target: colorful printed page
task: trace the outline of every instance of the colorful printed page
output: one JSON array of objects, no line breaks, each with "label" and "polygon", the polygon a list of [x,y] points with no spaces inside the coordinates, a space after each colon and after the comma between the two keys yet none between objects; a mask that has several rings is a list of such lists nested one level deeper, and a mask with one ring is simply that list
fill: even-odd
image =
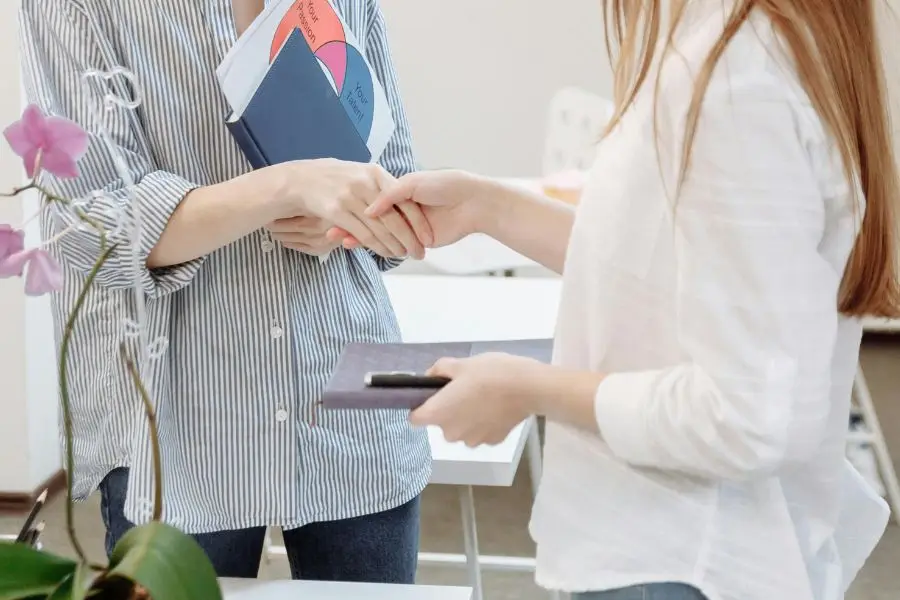
[{"label": "colorful printed page", "polygon": [[331,3],[327,0],[276,0],[271,2],[263,12],[241,37],[216,70],[225,97],[235,114],[242,114],[275,58],[291,34],[298,29],[302,32],[311,52],[315,55],[348,116],[371,152],[373,162],[379,159],[394,132],[395,124],[384,90],[365,57],[365,51]]}]

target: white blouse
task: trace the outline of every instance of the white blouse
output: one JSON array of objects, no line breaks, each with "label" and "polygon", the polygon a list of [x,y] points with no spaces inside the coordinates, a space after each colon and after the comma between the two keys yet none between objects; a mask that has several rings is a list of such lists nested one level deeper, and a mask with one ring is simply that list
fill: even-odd
[{"label": "white blouse", "polygon": [[566,266],[554,361],[567,367],[612,373],[597,390],[595,409],[600,437],[557,424],[547,425],[544,474],[530,529],[538,547],[538,582],[545,587],[573,592],[616,588],[640,583],[674,581],[693,584],[711,600],[836,600],[842,595],[884,530],[889,510],[844,459],[851,390],[858,358],[862,324],[837,314],[838,287],[861,219],[837,152],[763,15],[756,15],[731,42],[706,94],[688,179],[672,206],[692,79],[723,26],[722,2],[711,2],[720,8],[698,15],[678,40],[679,53],[664,64],[657,126],[654,130],[652,82],[601,147],[574,224]]}]

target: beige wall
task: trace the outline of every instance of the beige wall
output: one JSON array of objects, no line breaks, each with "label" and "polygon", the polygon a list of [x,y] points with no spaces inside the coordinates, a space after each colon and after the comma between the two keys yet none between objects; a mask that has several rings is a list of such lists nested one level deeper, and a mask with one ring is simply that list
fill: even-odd
[{"label": "beige wall", "polygon": [[[0,280],[0,492],[31,492],[60,468],[60,457],[57,447],[57,393],[48,298],[26,299],[21,279]],[[0,2],[0,130],[18,118],[22,109],[18,62],[18,41],[15,25],[16,2]],[[0,140],[0,190],[7,191],[23,183],[24,175],[20,161],[13,155],[4,142]],[[35,198],[24,201],[0,198],[0,222],[19,226],[23,221],[23,214],[30,214],[36,209]],[[30,243],[36,243],[38,233],[34,226],[26,232]]]},{"label": "beige wall", "polygon": [[[420,159],[425,167],[458,166],[500,176],[528,176],[539,172],[546,107],[554,91],[566,85],[577,85],[608,97],[611,93],[611,78],[604,47],[600,12],[603,0],[556,0],[552,2],[533,0],[458,0],[448,3],[437,0],[381,0],[389,28],[395,57]],[[900,28],[900,0],[876,0],[895,115],[895,131],[900,132]]]},{"label": "beige wall", "polygon": [[[29,478],[27,460],[21,460],[21,448],[28,443],[23,434],[27,420],[27,406],[25,402],[25,381],[21,374],[25,368],[25,358],[22,347],[24,336],[24,300],[21,283],[13,280],[0,280],[0,384],[2,388],[0,395],[0,466],[0,491],[19,490],[28,484]],[[9,18],[14,9],[3,2],[0,6],[0,81],[4,92],[0,96],[0,122],[2,126],[14,119],[20,110],[19,94],[16,65],[17,61],[16,36],[9,36]],[[21,181],[21,166],[4,145],[0,150],[0,189],[6,190]],[[0,223],[20,223],[22,211],[19,203],[0,198]]]},{"label": "beige wall", "polygon": [[601,28],[601,0],[454,0],[381,0],[388,25],[404,98],[409,113],[419,157],[424,167],[460,167],[500,176],[534,176],[540,170],[546,108],[555,90],[573,84],[606,95],[610,93],[610,78]]},{"label": "beige wall", "polygon": [[900,0],[888,0],[884,2],[879,2],[878,21],[880,25],[880,38],[883,48],[888,90],[891,98],[891,104],[893,119],[893,126],[895,134],[895,146],[900,152]]}]

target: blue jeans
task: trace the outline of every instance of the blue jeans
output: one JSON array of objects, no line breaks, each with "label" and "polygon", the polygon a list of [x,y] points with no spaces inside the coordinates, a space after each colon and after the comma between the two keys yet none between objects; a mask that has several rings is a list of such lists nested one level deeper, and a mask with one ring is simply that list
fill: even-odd
[{"label": "blue jeans", "polygon": [[600,592],[592,592],[573,594],[571,600],[707,600],[704,596],[692,586],[678,583],[658,583],[635,586]]},{"label": "blue jeans", "polygon": [[[419,524],[419,498],[404,505],[381,513],[338,521],[315,523],[283,532],[292,577],[296,579],[411,584],[415,582],[418,552]],[[265,537],[265,527],[199,534],[193,536],[208,555],[219,577],[255,578],[258,574]],[[128,479],[128,469],[121,468],[110,472],[100,485],[102,518],[106,527],[106,550],[109,555],[116,543],[134,525],[123,515]]]}]

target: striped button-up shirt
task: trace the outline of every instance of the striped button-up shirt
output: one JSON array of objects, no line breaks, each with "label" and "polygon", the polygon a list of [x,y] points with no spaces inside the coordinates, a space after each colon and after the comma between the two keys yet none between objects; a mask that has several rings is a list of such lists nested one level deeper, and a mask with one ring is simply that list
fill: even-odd
[{"label": "striped button-up shirt", "polygon": [[[236,40],[229,0],[53,0],[24,0],[21,14],[25,81],[29,99],[45,111],[80,122],[94,138],[77,179],[45,181],[57,195],[80,199],[82,206],[119,244],[99,274],[81,314],[71,348],[69,387],[74,412],[76,496],[88,496],[112,468],[131,467],[126,516],[138,524],[148,519],[153,487],[148,432],[138,397],[117,351],[123,341],[136,348],[133,326],[140,306],[133,291],[136,272],[146,300],[146,335],[150,348],[144,376],[156,406],[162,452],[165,521],[193,533],[272,525],[290,528],[317,521],[342,519],[391,509],[419,495],[430,475],[430,456],[426,433],[412,429],[399,411],[329,412],[317,409],[318,400],[343,346],[349,342],[392,342],[400,337],[381,273],[395,264],[362,250],[333,252],[327,262],[274,244],[265,230],[256,232],[197,261],[161,270],[134,269],[133,254],[145,260],[178,204],[191,189],[241,176],[249,167],[223,124],[227,108],[213,71]],[[381,161],[396,176],[414,170],[408,124],[400,103],[383,18],[375,0],[336,0],[335,5],[365,49],[393,109],[397,130]],[[55,325],[59,332],[101,248],[100,236],[84,226],[64,236],[52,246],[66,273],[65,287],[53,300]],[[142,234],[137,249],[121,231],[138,207]],[[97,110],[106,91],[140,101],[135,110],[116,102]],[[65,218],[44,218],[44,235],[57,235]],[[83,73],[90,68],[113,74],[84,81]]]}]

